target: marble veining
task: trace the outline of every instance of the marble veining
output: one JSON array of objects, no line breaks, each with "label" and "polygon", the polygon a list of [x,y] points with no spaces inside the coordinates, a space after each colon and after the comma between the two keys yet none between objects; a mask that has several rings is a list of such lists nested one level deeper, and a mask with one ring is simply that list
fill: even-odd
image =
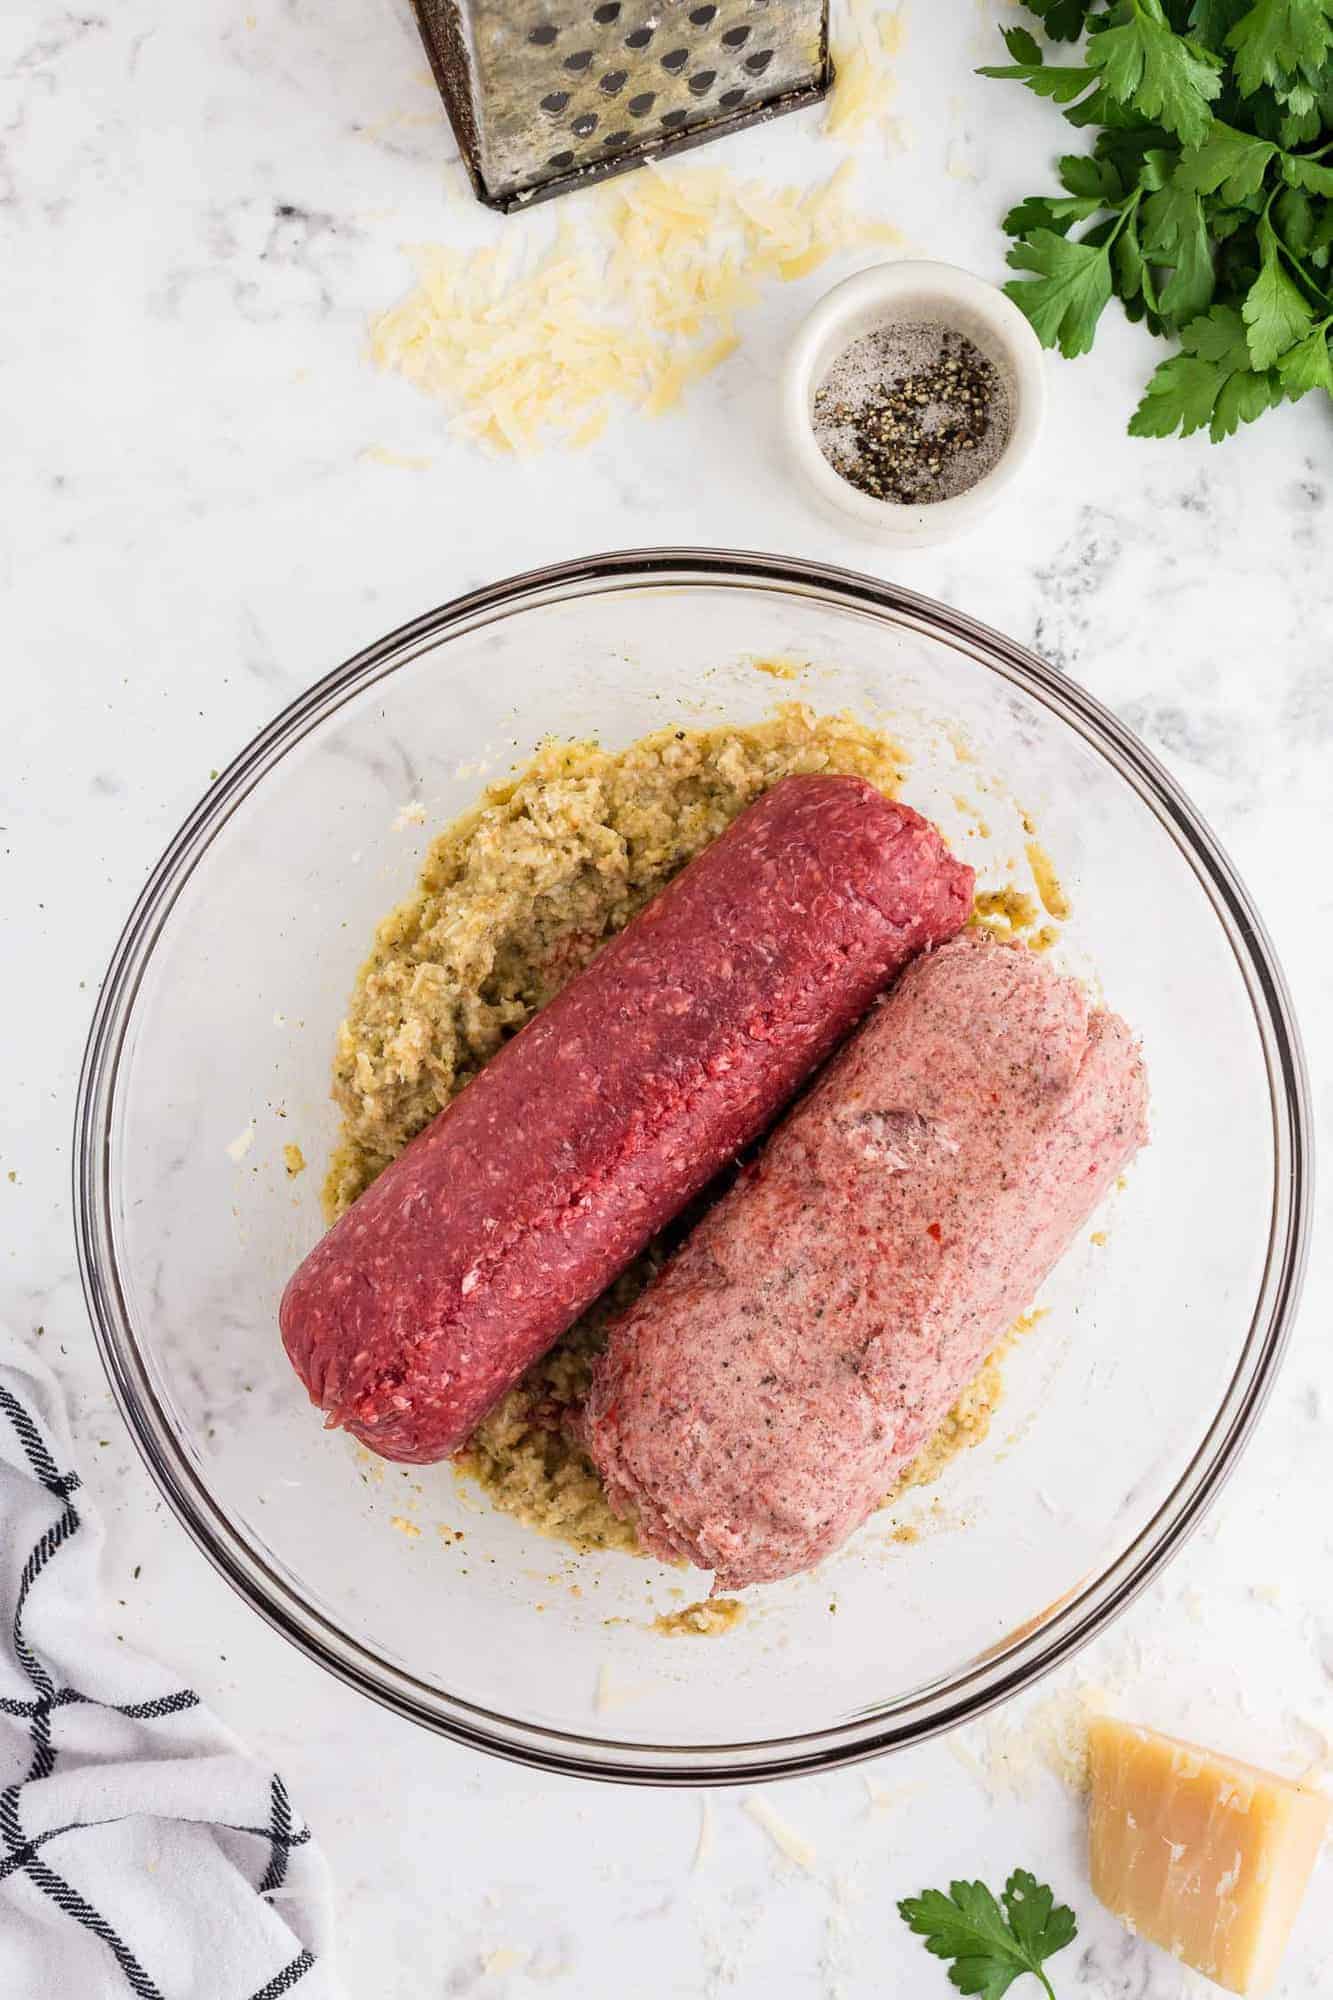
[{"label": "marble veining", "polygon": [[[742,349],[666,420],[618,419],[589,451],[516,466],[475,456],[436,410],[366,361],[365,323],[409,282],[403,245],[420,239],[478,246],[549,222],[486,216],[469,202],[405,0],[208,0],[173,10],[142,0],[96,10],[19,0],[0,18],[0,368],[4,368],[7,510],[0,537],[7,657],[0,683],[6,1062],[0,1088],[0,1309],[54,1358],[72,1402],[84,1472],[111,1524],[105,1583],[125,1640],[162,1654],[282,1771],[332,1854],[349,1993],[419,1997],[783,1995],[783,2000],[945,1995],[945,1980],[892,1913],[896,1897],[965,1871],[999,1882],[1016,1862],[1031,1866],[1079,1909],[1080,1941],[1057,1965],[1061,2000],[1184,2000],[1207,1989],[1096,1909],[1082,1875],[1082,1810],[1044,1770],[997,1778],[990,1724],[871,1768],[775,1788],[781,1812],[817,1851],[811,1874],[785,1863],[733,1793],[712,1797],[712,1858],[696,1866],[701,1799],[549,1780],[452,1748],[382,1714],[304,1662],[235,1599],[171,1520],[121,1427],[92,1347],[73,1262],[68,1193],[73,1088],[93,997],[122,921],[151,864],[212,777],[279,708],[340,659],[433,604],[513,570],[602,548],[679,540],[778,550],[870,569],[961,606],[1039,650],[1133,725],[1198,800],[1253,890],[1283,958],[1305,1026],[1323,1138],[1333,1134],[1333,895],[1328,874],[1333,421],[1311,398],[1227,443],[1130,441],[1123,426],[1156,356],[1147,334],[1109,318],[1092,358],[1049,365],[1049,424],[1027,492],[962,545],[892,558],[811,514],[786,467],[775,417],[776,376],[796,319],[846,263],[767,296],[745,319]],[[1080,1679],[1114,1678],[1126,1708],[1297,1770],[1333,1757],[1333,1545],[1327,1525],[1333,1401],[1327,1186],[1305,1307],[1257,1439],[1199,1536],[1108,1637],[1024,1704],[1032,1712]],[[1001,276],[1003,209],[1046,177],[1059,126],[1048,110],[971,74],[996,52],[991,9],[910,1],[893,144],[858,154],[858,198],[922,250]],[[811,185],[843,157],[820,140],[818,113],[739,137],[712,156],[746,174]],[[1333,1915],[1325,1883],[1311,1897],[1276,2000],[1328,1994]],[[416,794],[412,745],[385,744],[404,802]]]}]

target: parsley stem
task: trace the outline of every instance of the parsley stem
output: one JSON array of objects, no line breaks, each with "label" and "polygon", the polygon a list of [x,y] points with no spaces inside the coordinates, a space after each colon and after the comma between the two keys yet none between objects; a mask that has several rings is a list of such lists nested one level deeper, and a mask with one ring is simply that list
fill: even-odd
[{"label": "parsley stem", "polygon": [[1143,197],[1144,190],[1141,184],[1135,187],[1130,196],[1121,207],[1117,220],[1104,246],[1109,252],[1126,223],[1135,215],[1138,206]]}]

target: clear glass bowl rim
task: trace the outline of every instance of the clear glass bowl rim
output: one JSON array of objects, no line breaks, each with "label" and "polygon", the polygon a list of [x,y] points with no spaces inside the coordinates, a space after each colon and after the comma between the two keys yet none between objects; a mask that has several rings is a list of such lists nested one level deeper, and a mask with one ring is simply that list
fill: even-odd
[{"label": "clear glass bowl rim", "polygon": [[[166,849],[131,911],[112,957],[91,1024],[78,1087],[73,1156],[73,1209],[80,1275],[98,1349],[123,1417],[152,1475],[176,1517],[222,1575],[270,1625],[326,1670],[391,1710],[462,1744],[539,1769],[605,1780],[676,1787],[752,1783],[832,1768],[901,1748],[975,1719],[1068,1659],[1129,1605],[1197,1527],[1243,1450],[1273,1384],[1298,1302],[1309,1240],[1313,1168],[1309,1092],[1300,1038],[1284,977],[1260,918],[1222,848],[1171,776],[1122,723],[1087,692],[1029,651],[958,610],[871,576],[796,558],[683,547],[611,552],[539,568],[464,594],[392,632],[319,679],[264,728],[215,781]],[[1193,870],[1228,938],[1249,995],[1269,1077],[1274,1149],[1273,1210],[1264,1276],[1240,1361],[1199,1448],[1152,1519],[1123,1554],[1040,1622],[945,1683],[843,1723],[782,1739],[700,1746],[626,1742],[541,1726],[487,1710],[432,1688],[343,1633],[300,1597],[223,1514],[183,1450],[154,1391],[114,1256],[112,1128],[118,1072],[134,1004],[158,938],[188,877],[238,806],[289,749],[348,700],[449,635],[561,600],[615,592],[703,585],[801,595],[912,628],[948,643],[1058,716],[1108,760],[1163,826]]]}]

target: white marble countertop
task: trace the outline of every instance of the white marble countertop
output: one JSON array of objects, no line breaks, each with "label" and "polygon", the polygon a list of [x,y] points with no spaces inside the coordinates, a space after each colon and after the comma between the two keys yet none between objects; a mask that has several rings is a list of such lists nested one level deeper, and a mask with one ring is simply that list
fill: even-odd
[{"label": "white marble countertop", "polygon": [[[1333,423],[1311,398],[1227,445],[1130,442],[1123,424],[1153,358],[1149,338],[1109,314],[1093,361],[1049,364],[1051,411],[1039,469],[1024,498],[962,545],[885,560],[817,519],[786,476],[774,418],[776,369],[791,326],[831,273],[771,292],[746,318],[741,350],[666,420],[617,419],[591,451],[514,465],[485,460],[449,436],[439,412],[365,361],[365,322],[404,287],[404,240],[484,240],[513,228],[470,208],[403,0],[124,0],[104,11],[23,1],[5,11],[0,193],[4,269],[6,670],[0,675],[5,1003],[0,1311],[42,1334],[73,1399],[84,1468],[113,1525],[106,1582],[125,1638],[170,1660],[288,1779],[336,1869],[348,1992],[380,1996],[620,1994],[944,1995],[945,1981],[892,1914],[896,1897],[955,1875],[1033,1866],[1079,1906],[1082,1936],[1059,1967],[1059,1993],[1162,2000],[1206,1989],[1097,1910],[1082,1874],[1080,1808],[1042,1771],[1018,1789],[982,1787],[956,1743],[939,1742],[872,1769],[876,1804],[860,1769],[784,1787],[779,1809],[818,1849],[814,1873],[793,1872],[731,1793],[715,1797],[715,1858],[693,1872],[699,1799],[549,1780],[462,1752],[376,1710],[296,1655],[233,1596],[173,1522],[130,1446],[96,1364],[75,1270],[68,1193],[72,1091],[93,997],[124,913],[150,865],[215,768],[318,673],[402,620],[466,588],[538,562],[614,546],[688,541],[792,552],[873,569],[968,608],[1074,674],[1146,737],[1218,828],[1267,918],[1303,1017],[1325,1137],[1333,1123],[1333,901],[1325,859],[1333,756]],[[1333,1426],[1328,1206],[1287,1367],[1250,1451],[1201,1534],[1078,1671],[1159,1682],[1158,1717],[1295,1770],[1320,1760],[1333,1733]],[[1003,208],[1042,181],[1060,129],[1050,108],[971,74],[993,51],[984,6],[909,4],[896,129],[860,159],[861,196],[926,252],[999,276]],[[739,137],[716,157],[774,180],[813,181],[833,164],[814,116]],[[1327,1993],[1333,1919],[1326,1883],[1307,1905],[1279,1994]],[[407,470],[365,458],[374,445],[430,461]]]}]

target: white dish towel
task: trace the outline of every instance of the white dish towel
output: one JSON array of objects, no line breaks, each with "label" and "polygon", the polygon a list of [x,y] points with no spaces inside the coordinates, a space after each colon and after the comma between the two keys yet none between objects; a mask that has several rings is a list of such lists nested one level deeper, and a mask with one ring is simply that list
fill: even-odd
[{"label": "white dish towel", "polygon": [[335,2000],[328,1871],[278,1777],[252,1760],[190,1690],[116,1640],[106,1625],[97,1571],[103,1529],[80,1497],[61,1396],[45,1365],[0,1328],[0,1994],[7,2000],[129,2000]]}]

